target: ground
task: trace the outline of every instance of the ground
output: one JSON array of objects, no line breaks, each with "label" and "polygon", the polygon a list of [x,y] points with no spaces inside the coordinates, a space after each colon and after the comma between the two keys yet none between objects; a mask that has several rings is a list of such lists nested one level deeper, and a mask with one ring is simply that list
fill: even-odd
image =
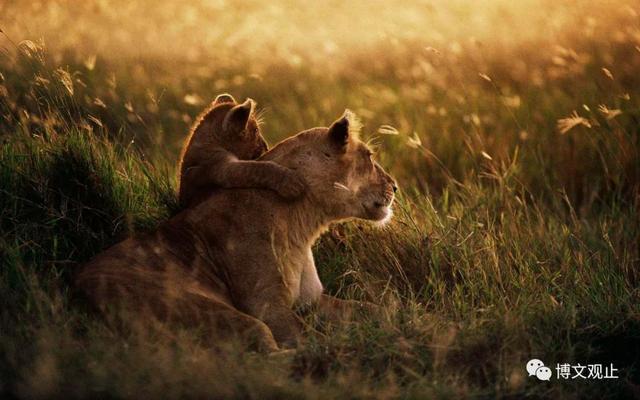
[{"label": "ground", "polygon": [[[0,6],[0,131],[0,327],[0,394],[21,397],[69,397],[364,398],[627,398],[640,396],[640,214],[640,8],[634,1],[502,1],[409,2],[396,7],[362,1],[306,3],[304,8],[288,1],[196,1],[192,3],[106,0],[69,6],[63,1],[7,2]],[[239,99],[252,96],[264,110],[264,131],[271,144],[305,128],[327,125],[349,107],[364,121],[363,136],[378,148],[376,156],[401,187],[393,221],[383,228],[356,222],[333,227],[313,250],[326,291],[343,298],[365,299],[383,305],[384,316],[330,328],[308,316],[306,338],[294,356],[271,357],[250,353],[238,342],[214,350],[201,347],[196,332],[183,331],[171,340],[135,332],[115,332],[77,301],[68,283],[75,267],[129,234],[150,229],[176,212],[176,160],[190,124],[207,102],[225,90]],[[618,379],[562,379],[555,366],[563,364],[614,364]],[[541,359],[554,373],[548,383],[528,376],[526,365],[531,358]]]}]

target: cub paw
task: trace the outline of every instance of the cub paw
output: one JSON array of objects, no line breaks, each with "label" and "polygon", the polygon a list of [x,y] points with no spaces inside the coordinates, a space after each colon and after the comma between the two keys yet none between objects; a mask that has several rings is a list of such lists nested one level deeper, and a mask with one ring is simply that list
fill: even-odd
[{"label": "cub paw", "polygon": [[307,188],[306,182],[299,174],[295,172],[290,170],[286,170],[281,181],[277,187],[277,191],[279,195],[287,199],[293,199],[298,198],[304,194]]}]

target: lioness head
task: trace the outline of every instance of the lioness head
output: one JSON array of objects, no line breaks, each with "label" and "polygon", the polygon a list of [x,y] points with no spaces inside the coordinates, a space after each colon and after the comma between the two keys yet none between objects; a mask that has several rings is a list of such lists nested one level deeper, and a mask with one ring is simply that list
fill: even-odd
[{"label": "lioness head", "polygon": [[246,99],[244,103],[238,104],[232,96],[228,94],[221,94],[216,98],[208,112],[201,122],[201,126],[207,125],[207,129],[213,134],[213,138],[217,143],[240,159],[245,160],[253,159],[257,158],[265,152],[268,148],[266,143],[263,138],[256,115],[255,108],[255,102],[251,99]]},{"label": "lioness head", "polygon": [[391,206],[397,189],[395,182],[373,158],[373,153],[358,137],[359,123],[350,111],[345,111],[344,115],[327,128],[323,127],[306,130],[280,143],[260,159],[265,160],[272,160],[297,171],[305,178],[309,187],[308,196],[332,219],[340,219],[352,217],[384,222],[392,216]]}]

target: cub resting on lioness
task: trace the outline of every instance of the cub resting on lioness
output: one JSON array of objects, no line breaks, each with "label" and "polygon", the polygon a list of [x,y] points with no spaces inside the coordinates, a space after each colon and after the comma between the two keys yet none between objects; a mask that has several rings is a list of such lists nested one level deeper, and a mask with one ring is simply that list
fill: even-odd
[{"label": "cub resting on lioness", "polygon": [[180,159],[179,194],[180,205],[185,208],[195,205],[217,188],[249,187],[270,189],[289,199],[299,197],[305,189],[305,183],[297,173],[272,162],[254,161],[269,149],[261,134],[259,124],[254,112],[255,106],[253,100],[249,99],[239,105],[230,94],[220,94],[214,101],[197,119],[183,148]]},{"label": "cub resting on lioness", "polygon": [[298,305],[314,305],[322,313],[332,315],[351,308],[354,303],[324,295],[312,256],[312,245],[331,222],[354,218],[381,221],[389,219],[396,186],[394,181],[372,158],[371,152],[357,137],[350,114],[346,114],[327,128],[315,128],[304,131],[278,144],[261,158],[297,171],[307,182],[308,188],[299,201],[288,202],[267,189],[219,189],[198,204],[177,214],[152,234],[128,239],[110,248],[88,263],[77,276],[76,283],[93,304],[104,310],[113,305],[126,307],[128,313],[204,327],[208,338],[214,342],[227,334],[239,334],[253,340],[261,350],[274,351],[281,346],[294,346],[301,331],[301,323],[292,309]]}]

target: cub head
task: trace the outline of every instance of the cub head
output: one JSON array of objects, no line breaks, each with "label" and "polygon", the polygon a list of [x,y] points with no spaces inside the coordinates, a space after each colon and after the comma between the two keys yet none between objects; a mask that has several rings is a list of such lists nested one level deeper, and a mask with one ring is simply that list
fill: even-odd
[{"label": "cub head", "polygon": [[230,94],[221,94],[215,99],[210,108],[200,122],[196,130],[205,129],[216,143],[240,159],[245,160],[256,159],[267,151],[268,147],[262,135],[255,109],[255,102],[249,98],[239,105]]},{"label": "cub head", "polygon": [[397,187],[395,182],[374,159],[373,153],[358,137],[359,123],[353,114],[347,110],[342,117],[337,120],[328,128],[314,128],[300,133],[282,142],[264,155],[261,159],[274,161],[299,172],[307,181],[309,188],[308,195],[317,207],[322,210],[329,219],[336,220],[352,217],[382,222],[386,222],[392,215],[391,207]]}]

